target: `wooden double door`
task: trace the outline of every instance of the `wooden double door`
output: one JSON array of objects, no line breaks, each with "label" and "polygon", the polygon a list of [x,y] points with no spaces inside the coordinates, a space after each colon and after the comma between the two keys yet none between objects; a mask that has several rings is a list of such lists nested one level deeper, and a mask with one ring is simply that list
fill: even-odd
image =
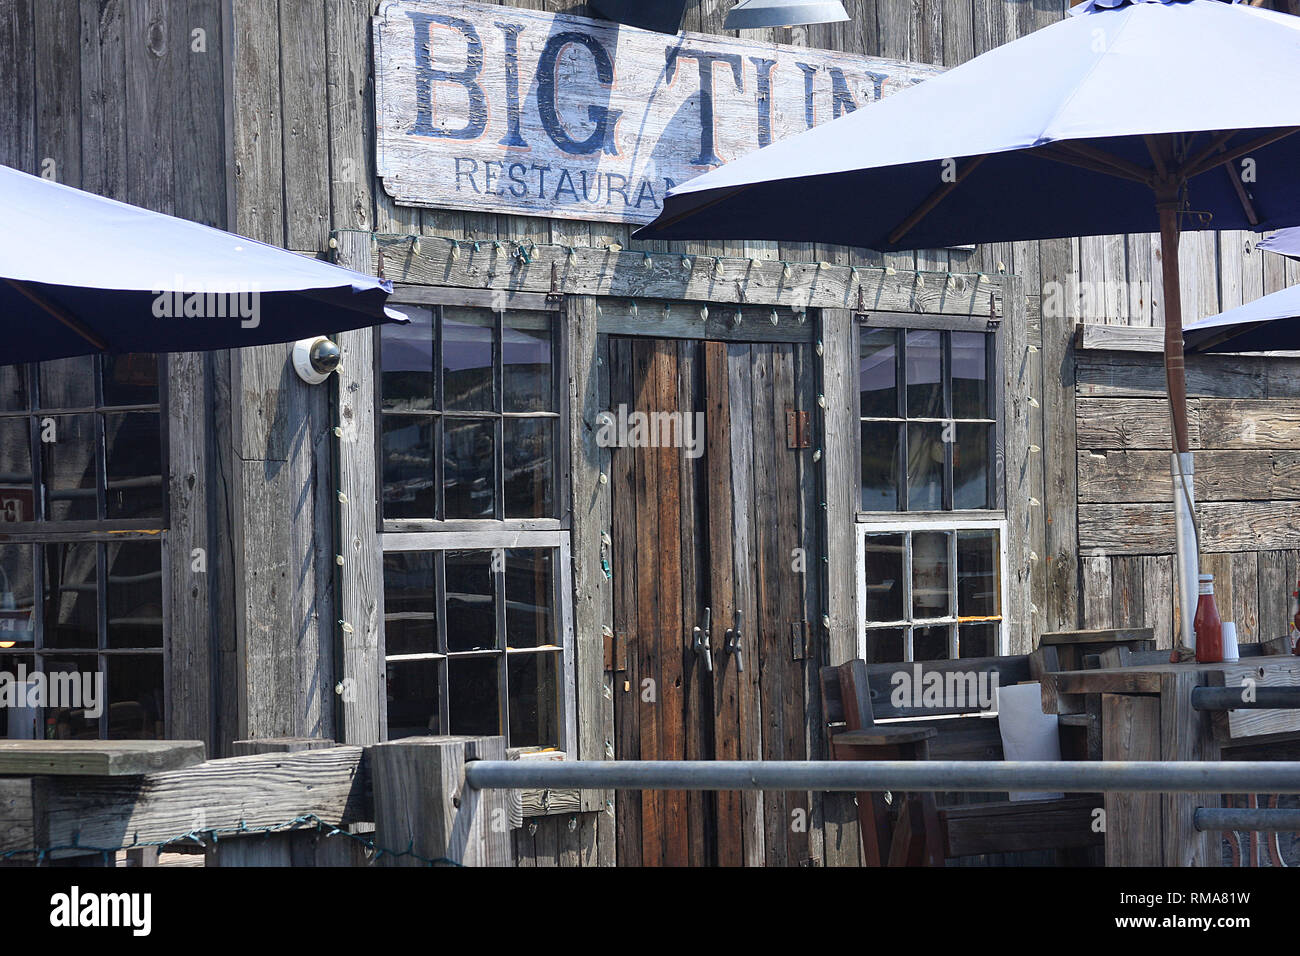
[{"label": "wooden double door", "polygon": [[[821,616],[812,621],[821,567],[817,441],[811,434],[816,398],[810,345],[787,343],[744,343],[609,337],[607,356],[612,416],[622,430],[611,456],[614,638],[626,641],[626,653],[614,665],[616,758],[651,760],[806,760],[820,737],[816,681]],[[813,812],[809,793],[621,791],[616,796],[619,865],[807,865]],[[695,444],[661,440],[673,423]],[[650,425],[639,435],[635,411]]]}]

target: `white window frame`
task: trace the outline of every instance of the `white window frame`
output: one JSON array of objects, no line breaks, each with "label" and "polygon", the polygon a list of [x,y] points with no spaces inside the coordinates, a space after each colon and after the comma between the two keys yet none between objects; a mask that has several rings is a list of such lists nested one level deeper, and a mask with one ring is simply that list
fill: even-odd
[{"label": "white window frame", "polygon": [[[998,602],[1000,615],[996,655],[1008,654],[1010,640],[1006,610],[1008,564],[1007,545],[1007,521],[1004,514],[995,511],[978,517],[956,512],[916,516],[908,520],[899,520],[899,515],[890,515],[888,520],[859,520],[857,524],[855,573],[858,611],[857,656],[866,659],[866,639],[869,630],[905,629],[905,657],[911,653],[911,631],[917,626],[952,625],[961,623],[956,615],[933,619],[922,619],[922,625],[910,616],[899,621],[866,621],[865,541],[868,534],[905,534],[904,576],[904,609],[910,613],[913,570],[909,532],[932,531],[998,530],[999,589]],[[949,553],[949,590],[955,602],[957,590],[956,537],[954,533]],[[957,647],[949,647],[951,659],[956,659]]]}]

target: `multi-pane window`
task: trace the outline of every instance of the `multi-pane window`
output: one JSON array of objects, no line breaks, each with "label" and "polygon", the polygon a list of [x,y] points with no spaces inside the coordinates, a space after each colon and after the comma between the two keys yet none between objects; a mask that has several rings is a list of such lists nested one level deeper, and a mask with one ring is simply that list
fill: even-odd
[{"label": "multi-pane window", "polygon": [[999,371],[996,332],[974,330],[879,328],[860,329],[859,367],[861,510],[858,524],[862,655],[869,661],[933,660],[996,655],[1002,649],[1005,520],[1000,509],[1000,476],[997,471]]},{"label": "multi-pane window", "polygon": [[550,313],[442,307],[402,309],[411,320],[408,326],[385,325],[381,340],[381,378],[383,513],[385,519],[499,519],[555,517],[557,507],[556,468],[557,391],[553,367],[555,332]]},{"label": "multi-pane window", "polygon": [[561,504],[562,463],[560,330],[556,312],[439,306],[399,306],[411,323],[381,328],[378,369],[384,540],[385,661],[388,738],[433,733],[504,735],[509,747],[565,748],[564,700],[571,658],[566,652],[571,627],[564,616],[563,584],[568,578],[568,534]]},{"label": "multi-pane window", "polygon": [[863,655],[867,661],[920,661],[993,656],[1000,652],[1002,624],[1002,521],[967,521],[940,528],[922,527],[887,530],[861,524],[859,564],[863,574]]},{"label": "multi-pane window", "polygon": [[0,578],[0,667],[17,697],[0,710],[0,736],[12,738],[151,738],[164,736],[162,530],[165,516],[158,361],[152,354],[67,359],[38,365],[0,367]]},{"label": "multi-pane window", "polygon": [[561,747],[563,645],[557,608],[556,551],[547,547],[388,552],[385,556],[385,620],[389,737],[430,734],[506,735],[511,747]]},{"label": "multi-pane window", "polygon": [[993,473],[996,416],[992,404],[993,335],[981,332],[863,328],[860,337],[861,508],[867,512],[972,510],[993,508],[997,497]]}]

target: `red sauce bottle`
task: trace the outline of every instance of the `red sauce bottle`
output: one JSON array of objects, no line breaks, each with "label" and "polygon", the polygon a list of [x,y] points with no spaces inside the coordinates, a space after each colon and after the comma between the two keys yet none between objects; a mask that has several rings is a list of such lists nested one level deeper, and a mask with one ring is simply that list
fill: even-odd
[{"label": "red sauce bottle", "polygon": [[1199,663],[1217,663],[1223,661],[1223,649],[1221,620],[1214,600],[1213,589],[1213,575],[1203,574],[1199,576],[1199,598],[1193,624],[1196,637],[1196,658]]},{"label": "red sauce bottle", "polygon": [[1295,604],[1296,610],[1293,620],[1293,624],[1292,637],[1294,642],[1293,647],[1293,655],[1300,656],[1300,640],[1296,639],[1300,634],[1300,581],[1297,581],[1297,591],[1291,595],[1297,599]]}]

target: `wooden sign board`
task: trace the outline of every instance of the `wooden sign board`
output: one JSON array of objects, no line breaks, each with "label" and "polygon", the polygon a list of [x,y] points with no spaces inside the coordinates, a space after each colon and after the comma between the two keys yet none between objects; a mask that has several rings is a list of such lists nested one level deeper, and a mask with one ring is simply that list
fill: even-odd
[{"label": "wooden sign board", "polygon": [[666,190],[727,161],[871,103],[941,72],[940,67],[693,33],[670,36],[596,20],[455,0],[397,0],[382,6],[374,20],[378,172],[389,195],[399,204],[611,222],[648,223],[659,213]]}]

